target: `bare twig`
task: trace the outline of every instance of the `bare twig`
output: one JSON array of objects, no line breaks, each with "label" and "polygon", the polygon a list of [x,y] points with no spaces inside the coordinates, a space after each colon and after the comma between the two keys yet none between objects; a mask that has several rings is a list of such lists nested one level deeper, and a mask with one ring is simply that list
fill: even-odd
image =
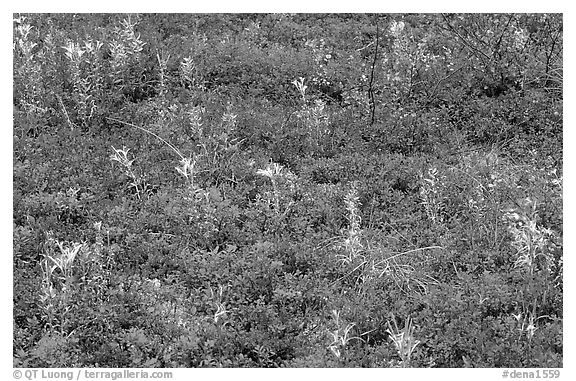
[{"label": "bare twig", "polygon": [[358,52],[359,52],[373,45],[374,43],[374,41],[372,41],[365,46],[361,48],[355,50]]},{"label": "bare twig", "polygon": [[514,14],[511,14],[509,17],[507,22],[501,33],[499,38],[494,48],[493,55],[494,56],[499,49],[502,42],[504,36],[510,24],[514,17]]},{"label": "bare twig", "polygon": [[154,133],[144,128],[131,123],[122,121],[114,118],[106,117],[106,119],[119,123],[134,127],[143,131],[155,137],[172,149],[181,159],[185,159],[185,157],[183,156],[179,150],[162,138]]},{"label": "bare twig", "polygon": [[551,59],[558,39],[562,32],[562,28],[560,26],[555,36],[553,37],[552,44],[550,49],[550,53],[546,52],[545,51],[546,57],[546,61],[545,74],[547,75],[549,74],[550,66]]},{"label": "bare twig", "polygon": [[458,72],[464,68],[464,66],[461,66],[461,67],[455,70],[446,76],[437,81],[437,82],[431,92],[426,103],[430,103],[436,94],[437,91],[440,84],[450,78]]},{"label": "bare twig", "polygon": [[54,94],[58,100],[65,115],[68,123],[72,131],[73,130],[74,130],[75,125],[71,121],[68,113],[63,102],[61,97],[58,94],[54,93]]},{"label": "bare twig", "polygon": [[483,57],[489,61],[491,61],[491,58],[485,53],[476,47],[472,46],[465,38],[461,36],[458,32],[450,23],[446,16],[442,13],[441,15],[449,28],[463,43],[464,45],[473,51],[478,53]]},{"label": "bare twig", "polygon": [[373,86],[375,69],[378,57],[379,33],[379,25],[377,21],[376,26],[376,37],[375,44],[374,59],[372,63],[370,79],[368,93],[370,99],[371,115],[371,120],[370,125],[372,126],[375,121],[375,107],[376,109],[374,91]]}]

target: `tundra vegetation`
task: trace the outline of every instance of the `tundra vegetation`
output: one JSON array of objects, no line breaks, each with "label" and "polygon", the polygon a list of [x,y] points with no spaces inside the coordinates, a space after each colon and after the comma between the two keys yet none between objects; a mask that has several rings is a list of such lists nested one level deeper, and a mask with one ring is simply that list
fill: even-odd
[{"label": "tundra vegetation", "polygon": [[230,14],[14,14],[13,29],[13,364],[25,367],[561,367],[563,351],[562,92],[563,16],[554,14]]}]

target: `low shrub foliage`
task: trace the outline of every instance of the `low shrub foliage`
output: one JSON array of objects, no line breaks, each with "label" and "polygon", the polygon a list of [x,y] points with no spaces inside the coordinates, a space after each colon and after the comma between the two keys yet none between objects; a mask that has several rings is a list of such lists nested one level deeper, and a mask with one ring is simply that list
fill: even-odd
[{"label": "low shrub foliage", "polygon": [[22,367],[563,367],[562,81],[562,17],[554,14],[380,15],[231,14],[187,15],[15,14],[14,18],[13,71],[13,238],[14,244],[13,365]]}]

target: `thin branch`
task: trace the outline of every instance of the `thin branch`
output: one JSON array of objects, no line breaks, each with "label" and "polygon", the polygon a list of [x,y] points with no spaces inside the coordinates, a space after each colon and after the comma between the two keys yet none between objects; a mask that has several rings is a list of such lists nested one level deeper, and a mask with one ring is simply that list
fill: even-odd
[{"label": "thin branch", "polygon": [[442,16],[444,20],[453,34],[454,34],[462,41],[464,45],[473,51],[474,51],[478,53],[489,61],[492,59],[485,53],[479,49],[473,46],[463,37],[456,30],[450,23],[449,21],[443,13],[441,13]]},{"label": "thin branch", "polygon": [[558,38],[562,32],[561,26],[558,30],[557,34],[553,37],[551,49],[550,50],[550,54],[546,53],[546,65],[545,72],[547,76],[549,72],[551,58],[553,54],[555,47]]},{"label": "thin branch", "polygon": [[61,97],[58,94],[54,93],[54,94],[58,100],[65,115],[68,123],[72,131],[73,130],[74,130],[75,125],[71,121],[68,113],[63,102]]},{"label": "thin branch", "polygon": [[376,36],[374,58],[371,69],[371,73],[368,92],[370,100],[371,114],[371,121],[370,125],[372,126],[375,121],[375,107],[376,109],[374,91],[373,87],[374,79],[375,67],[377,62],[378,56],[379,34],[380,34],[378,20],[376,23]]},{"label": "thin branch", "polygon": [[506,24],[501,33],[499,38],[493,50],[493,56],[495,59],[496,54],[498,51],[504,36],[514,16],[515,15],[511,14]]},{"label": "thin branch", "polygon": [[358,52],[359,52],[373,45],[374,43],[374,41],[372,41],[365,46],[361,48],[355,50]]},{"label": "thin branch", "polygon": [[429,104],[432,100],[436,94],[438,88],[441,83],[447,80],[465,67],[461,65],[461,67],[455,70],[446,76],[442,78],[438,81],[437,82],[432,90],[431,94],[430,94],[426,103]]},{"label": "thin branch", "polygon": [[154,133],[144,128],[131,123],[122,121],[114,118],[106,117],[108,120],[134,127],[143,131],[155,137],[164,143],[174,151],[181,159],[185,158],[181,153],[179,150],[162,138]]}]

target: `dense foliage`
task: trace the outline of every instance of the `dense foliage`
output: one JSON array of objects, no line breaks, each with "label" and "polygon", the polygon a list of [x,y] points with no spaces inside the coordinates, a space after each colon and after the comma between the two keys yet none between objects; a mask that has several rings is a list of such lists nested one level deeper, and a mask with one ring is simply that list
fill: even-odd
[{"label": "dense foliage", "polygon": [[331,14],[180,15],[14,14],[13,77],[13,165],[14,367],[561,367],[563,350],[562,97],[562,16],[534,14],[413,15]]}]

